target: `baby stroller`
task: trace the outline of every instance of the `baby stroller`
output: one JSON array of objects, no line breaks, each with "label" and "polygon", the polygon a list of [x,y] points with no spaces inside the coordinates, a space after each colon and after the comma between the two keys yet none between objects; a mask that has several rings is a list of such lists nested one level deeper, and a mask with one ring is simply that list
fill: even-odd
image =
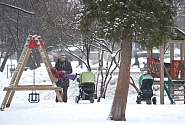
[{"label": "baby stroller", "polygon": [[[152,104],[153,101],[153,104],[156,104],[156,97],[153,97],[153,93],[152,86],[154,81],[153,77],[149,74],[144,74],[140,76],[138,80],[140,88],[140,90],[138,94],[136,102],[138,103],[136,104],[141,104],[141,101],[146,101],[147,104]],[[152,102],[151,100],[152,97]]]},{"label": "baby stroller", "polygon": [[90,100],[90,103],[94,103],[94,98],[95,86],[94,82],[95,78],[95,75],[91,72],[87,71],[89,72],[82,72],[77,80],[79,83],[79,95],[75,97],[75,103],[78,103],[80,99],[81,100]]}]

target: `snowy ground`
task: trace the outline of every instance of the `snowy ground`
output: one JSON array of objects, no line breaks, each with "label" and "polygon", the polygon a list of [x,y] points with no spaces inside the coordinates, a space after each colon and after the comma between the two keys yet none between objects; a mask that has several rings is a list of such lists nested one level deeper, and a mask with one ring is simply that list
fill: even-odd
[{"label": "snowy ground", "polygon": [[[165,98],[165,104],[160,106],[159,92],[154,90],[154,93],[157,97],[157,105],[146,105],[144,101],[140,106],[135,102],[137,94],[134,89],[130,86],[129,90],[128,101],[126,112],[126,117],[127,121],[111,121],[107,119],[111,108],[113,97],[115,90],[116,84],[114,84],[117,76],[114,76],[112,83],[109,85],[106,97],[106,99],[101,99],[101,101],[90,104],[89,101],[80,101],[79,104],[75,104],[74,99],[77,94],[78,96],[78,83],[75,81],[71,81],[70,86],[68,93],[68,103],[55,103],[55,93],[52,91],[37,91],[40,95],[41,99],[39,103],[28,103],[28,96],[31,91],[16,92],[12,102],[10,108],[5,108],[5,111],[0,111],[0,125],[32,125],[30,124],[39,125],[57,125],[61,124],[70,125],[100,125],[104,124],[109,125],[137,125],[135,124],[142,125],[157,125],[172,125],[176,124],[180,125],[184,125],[185,107],[183,102],[179,102],[175,105],[171,105],[166,95]],[[45,68],[42,63],[42,66],[34,71],[36,75],[35,80],[37,85],[41,84],[46,85],[51,84]],[[7,72],[5,68],[4,73],[0,72],[0,104],[3,100],[5,95],[3,88],[8,86],[10,82],[11,77],[7,79]],[[19,84],[29,85],[33,84],[33,73],[32,69],[27,71],[24,71]],[[139,69],[136,67],[132,67],[130,72],[139,72],[137,73],[132,73],[132,76],[137,84],[137,79],[140,75]],[[72,64],[75,73],[77,72],[81,72],[81,69],[75,67],[79,64],[75,60]],[[131,61],[134,62],[134,60]],[[10,64],[10,62],[7,63]]]}]

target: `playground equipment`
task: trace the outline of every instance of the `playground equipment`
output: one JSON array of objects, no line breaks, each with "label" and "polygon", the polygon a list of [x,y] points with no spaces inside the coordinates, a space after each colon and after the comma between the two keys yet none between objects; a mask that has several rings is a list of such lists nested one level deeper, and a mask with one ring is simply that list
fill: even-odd
[{"label": "playground equipment", "polygon": [[[58,92],[62,90],[61,89],[60,87],[56,87],[54,86],[55,82],[55,80],[51,72],[52,65],[51,64],[48,56],[43,43],[41,37],[36,35],[32,36],[30,34],[27,39],[20,57],[16,68],[14,72],[13,76],[10,83],[9,87],[4,87],[4,90],[2,91],[6,91],[6,93],[0,109],[2,111],[4,111],[4,109],[10,107],[11,102],[15,93],[15,91],[28,91],[32,90],[32,93],[28,96],[30,96],[30,101],[37,102],[38,100],[38,93],[34,93],[33,91],[40,90],[54,90],[59,101],[60,102],[62,102],[62,95]],[[19,82],[25,66],[27,62],[32,49],[38,49],[40,53],[42,59],[44,63],[49,76],[52,83],[52,85],[18,85]]]},{"label": "playground equipment", "polygon": [[[147,58],[147,62],[148,66],[147,73],[151,74],[151,75],[155,80],[154,79],[155,84],[158,84],[159,81],[156,80],[164,80],[163,81],[163,86],[161,86],[165,89],[162,91],[166,91],[166,92],[171,103],[171,104],[175,104],[175,101],[185,101],[185,85],[184,87],[185,80],[180,80],[182,79],[178,78],[180,73],[179,74],[180,70],[181,63],[180,65],[180,60],[172,60],[172,63],[164,63],[163,68],[163,73],[160,70],[160,60],[158,60],[151,58]],[[163,76],[164,74],[163,79],[161,79],[160,75],[163,74]],[[162,96],[161,93],[160,96]],[[182,72],[182,69],[181,70]],[[155,79],[156,78],[158,79]]]},{"label": "playground equipment", "polygon": [[9,73],[10,71],[10,76],[11,78],[15,70],[15,64],[12,64],[12,58],[10,57],[11,64],[9,65],[7,65],[7,78],[9,77]]},{"label": "playground equipment", "polygon": [[[40,94],[36,93],[36,90],[32,90],[32,94],[31,92],[29,95],[28,101],[31,103],[38,103],[40,100],[39,95]],[[33,71],[33,86],[35,86],[35,68]]]},{"label": "playground equipment", "polygon": [[[160,86],[160,104],[164,104],[164,94],[165,90],[166,92],[171,103],[171,104],[175,104],[175,101],[183,101],[185,105],[185,67],[184,69],[185,63],[185,40],[169,40],[168,42],[170,46],[170,63],[171,65],[174,60],[174,44],[179,44],[180,46],[180,63],[175,63],[173,68],[172,64],[170,70],[171,73],[169,75],[166,68],[164,65],[164,46],[160,46],[160,60],[157,64],[157,66],[153,68],[154,72],[157,68],[159,70],[158,74],[160,79],[158,80],[154,80],[154,85],[159,84]],[[172,71],[174,71],[176,74],[177,69],[177,65],[181,66],[180,67],[180,73],[174,78],[178,78],[176,79],[174,79]],[[150,58],[151,56],[151,52],[148,48],[147,53],[147,58]],[[149,68],[147,63],[147,70]],[[144,69],[140,70],[143,71],[143,70]],[[180,77],[177,76],[179,75]]]},{"label": "playground equipment", "polygon": [[[171,104],[175,104],[175,101],[184,101],[184,105],[185,103],[185,81],[183,80],[173,80],[168,73],[166,67],[164,67],[164,72],[168,78],[168,81],[163,82],[165,83],[164,85],[164,89],[166,92],[170,101],[171,101]],[[180,89],[179,88],[179,87],[184,87]]]},{"label": "playground equipment", "polygon": [[[10,72],[10,76],[11,78],[15,69],[15,64],[9,64],[11,65],[7,65],[7,79],[9,76],[9,70]],[[9,69],[9,67],[10,67],[10,68]]]}]

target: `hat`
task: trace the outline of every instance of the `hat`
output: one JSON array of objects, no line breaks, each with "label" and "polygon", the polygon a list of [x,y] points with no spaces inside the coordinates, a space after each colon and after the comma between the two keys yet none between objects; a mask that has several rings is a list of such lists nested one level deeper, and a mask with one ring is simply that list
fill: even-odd
[{"label": "hat", "polygon": [[66,58],[65,53],[60,53],[59,57],[62,57]]}]

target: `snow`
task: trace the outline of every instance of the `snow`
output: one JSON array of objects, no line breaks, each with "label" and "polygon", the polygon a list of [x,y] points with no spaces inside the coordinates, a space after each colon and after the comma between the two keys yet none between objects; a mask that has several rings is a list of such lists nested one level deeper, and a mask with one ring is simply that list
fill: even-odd
[{"label": "snow", "polygon": [[[32,125],[30,124],[39,125],[57,125],[61,124],[68,125],[100,125],[104,124],[109,125],[144,125],[172,125],[176,124],[180,125],[184,125],[185,107],[183,102],[179,102],[174,105],[171,105],[169,99],[165,95],[165,104],[163,105],[160,104],[159,91],[154,91],[154,93],[157,97],[157,105],[148,105],[144,102],[139,105],[135,103],[137,94],[134,89],[130,85],[127,104],[126,113],[126,121],[112,121],[107,118],[111,109],[114,94],[116,85],[115,81],[117,77],[115,74],[113,81],[109,86],[107,92],[106,99],[102,99],[98,103],[96,99],[92,105],[88,100],[80,100],[78,105],[74,101],[75,96],[78,95],[78,84],[75,80],[70,82],[70,87],[68,91],[68,103],[55,103],[55,93],[52,91],[37,91],[40,95],[40,99],[41,99],[39,103],[28,103],[28,96],[31,91],[16,91],[10,107],[5,109],[4,111],[0,111],[0,125]],[[39,84],[46,85],[51,84],[44,65],[42,63],[41,67],[35,70],[36,77],[35,78],[35,85]],[[11,82],[11,77],[7,78],[7,71],[5,67],[4,72],[0,72],[0,100],[2,104],[6,92],[2,88],[9,86],[10,80]],[[33,84],[33,70],[24,71],[19,83],[20,84],[29,85]],[[131,74],[137,84],[137,78],[142,74],[137,67],[131,67]],[[78,65],[78,61],[73,61],[72,64],[73,69],[73,73],[79,72],[78,73],[82,72],[82,69],[78,68],[74,68]],[[140,59],[140,63],[145,61]],[[16,64],[15,60],[12,64]],[[8,61],[7,64],[11,64]],[[134,59],[131,61],[134,62]],[[54,63],[51,64],[54,65]]]}]

